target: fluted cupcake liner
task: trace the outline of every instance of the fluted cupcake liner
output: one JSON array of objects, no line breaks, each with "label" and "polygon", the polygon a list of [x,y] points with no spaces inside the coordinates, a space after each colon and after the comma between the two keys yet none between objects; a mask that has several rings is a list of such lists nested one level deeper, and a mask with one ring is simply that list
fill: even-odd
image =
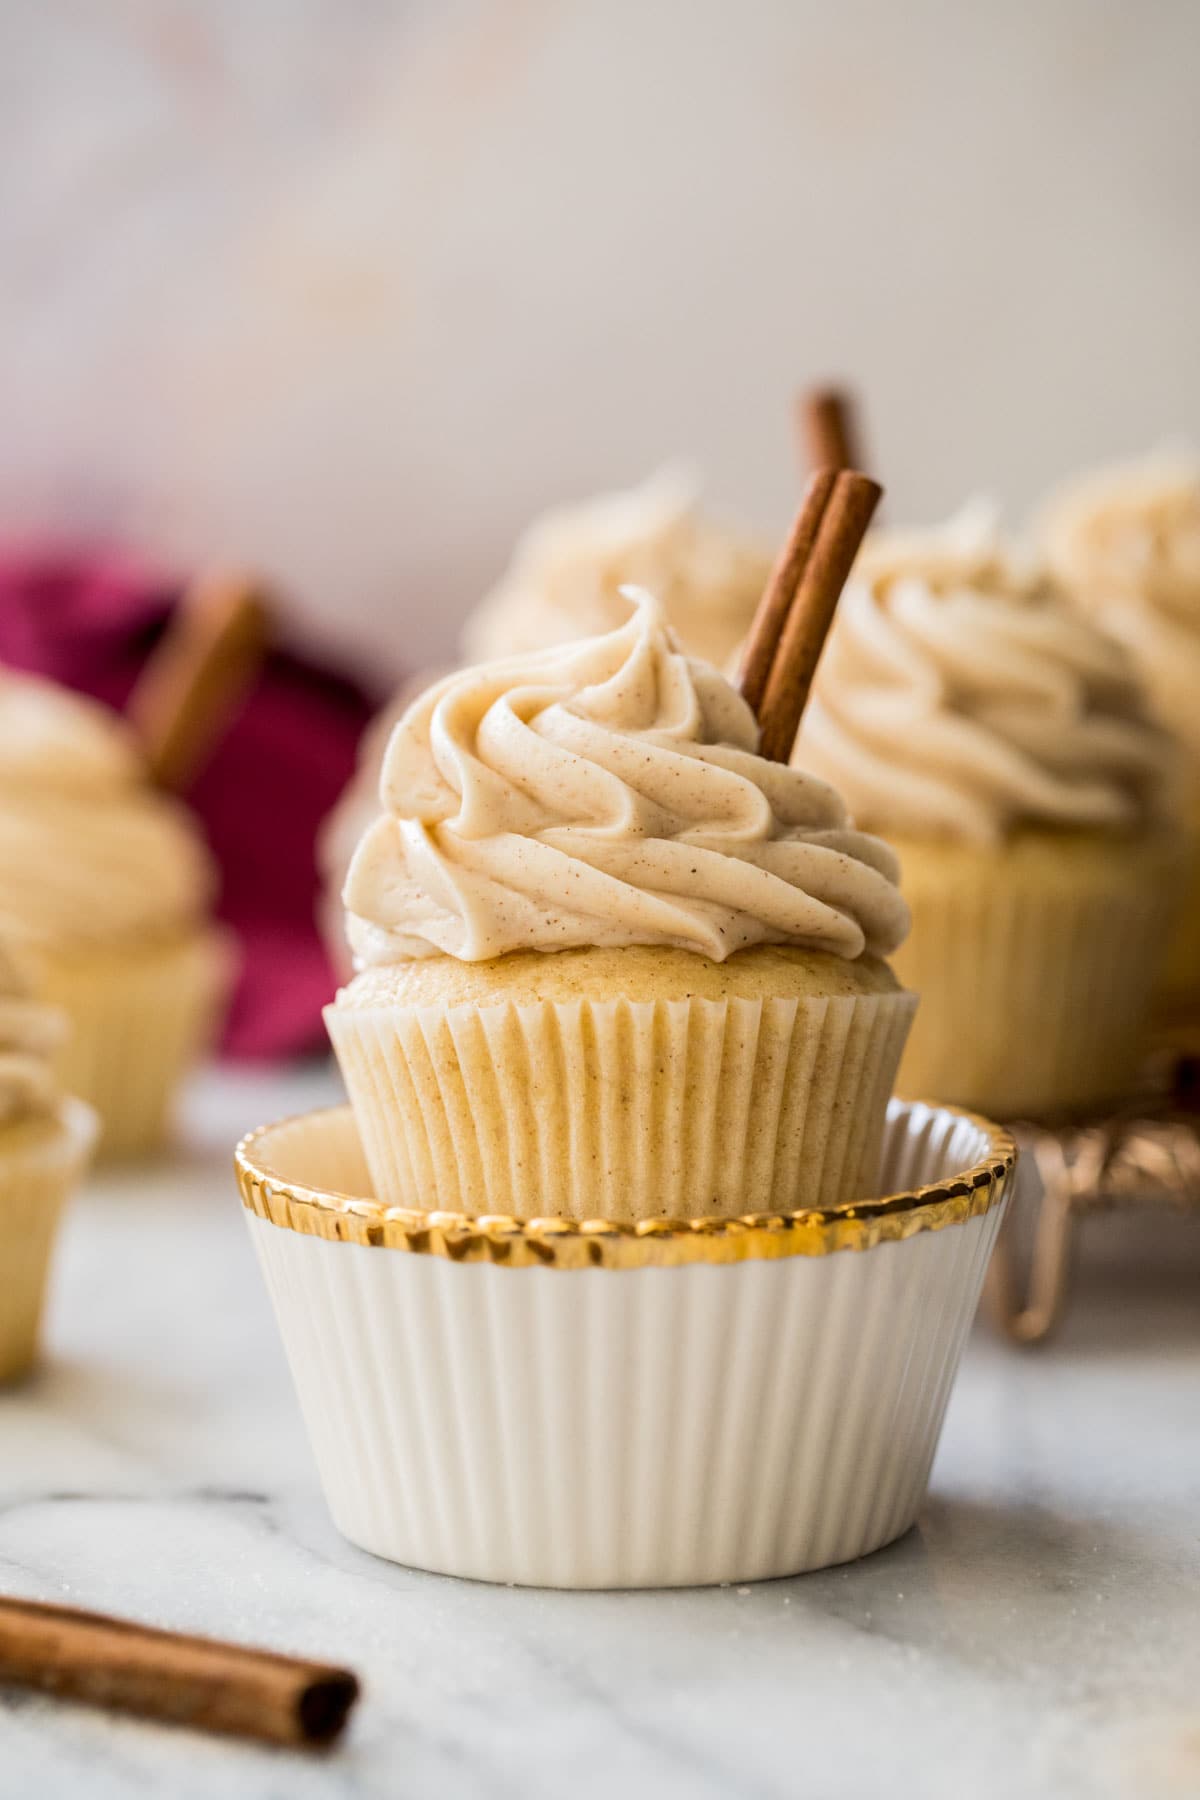
[{"label": "fluted cupcake liner", "polygon": [[899,1069],[899,1092],[920,1093],[1002,1117],[1051,1116],[1091,1109],[1124,1098],[1137,1075],[1153,986],[1178,901],[1182,864],[1179,843],[1165,837],[1081,846],[1065,840],[1057,857],[1045,844],[1036,856],[986,849],[899,846],[914,927],[892,961],[901,980],[920,995],[920,1007]]},{"label": "fluted cupcake liner", "polygon": [[52,1118],[23,1121],[0,1129],[0,1381],[8,1381],[24,1373],[34,1360],[50,1262],[63,1207],[88,1161],[99,1125],[93,1110],[76,1099],[67,1099]]},{"label": "fluted cupcake liner", "polygon": [[[347,1108],[255,1133],[238,1155],[242,1192],[330,1508],[341,1531],[364,1549],[414,1566],[494,1581],[566,1587],[633,1587],[747,1580],[798,1572],[861,1556],[909,1528],[923,1498],[947,1400],[1000,1218],[1012,1160],[1005,1134],[948,1110],[892,1105],[876,1192],[902,1179],[911,1189],[862,1211],[862,1237],[843,1215],[615,1228],[595,1239],[587,1227],[493,1221],[464,1247],[445,1219],[392,1221],[379,1205],[313,1189],[343,1169],[351,1192],[364,1167]],[[592,1267],[575,1256],[576,1241],[592,1251]]]},{"label": "fluted cupcake liner", "polygon": [[388,1203],[462,1212],[605,1219],[680,1218],[836,1204],[865,1194],[877,1162],[885,1109],[915,1001],[909,994],[821,998],[509,1003],[492,1006],[327,1008],[326,1021],[359,1124],[375,1190]]},{"label": "fluted cupcake liner", "polygon": [[107,1157],[135,1156],[157,1149],[168,1135],[172,1102],[184,1075],[210,1044],[228,993],[234,965],[232,943],[226,933],[206,927],[166,939],[45,951],[40,957],[40,994],[70,1015],[71,1033],[59,1057],[57,1071],[62,1086],[94,1106],[101,1118],[100,1154]]}]

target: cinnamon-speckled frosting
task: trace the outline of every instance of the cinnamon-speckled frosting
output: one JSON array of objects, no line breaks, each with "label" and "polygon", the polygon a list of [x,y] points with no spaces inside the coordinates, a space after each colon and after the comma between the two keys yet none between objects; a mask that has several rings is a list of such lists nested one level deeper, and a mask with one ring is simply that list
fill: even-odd
[{"label": "cinnamon-speckled frosting", "polygon": [[1182,452],[1162,454],[1086,476],[1051,500],[1041,528],[1046,552],[1056,576],[1079,605],[1129,648],[1163,721],[1200,757],[1200,457]]},{"label": "cinnamon-speckled frosting", "polygon": [[383,814],[363,836],[344,888],[352,943],[361,964],[445,954],[473,962],[515,951],[639,945],[680,947],[720,961],[749,944],[776,943],[823,949],[853,959],[865,950],[887,954],[905,935],[909,916],[897,889],[897,863],[887,846],[850,828],[842,800],[822,780],[757,756],[757,723],[743,699],[717,671],[682,654],[655,601],[641,594],[628,621],[607,636],[450,675],[417,700],[393,733],[384,761],[380,790]]},{"label": "cinnamon-speckled frosting", "polygon": [[888,833],[992,841],[1023,825],[1125,830],[1145,824],[1161,809],[1173,758],[1168,741],[1148,720],[1126,654],[1117,644],[1073,613],[1037,567],[1021,564],[999,540],[990,508],[974,506],[936,532],[881,535],[867,542],[841,600],[794,757],[838,787],[858,824]]},{"label": "cinnamon-speckled frosting", "polygon": [[210,857],[185,808],[151,788],[134,741],[118,719],[105,708],[41,680],[0,670],[0,927],[16,942],[106,941],[126,935],[176,929],[199,919],[211,901],[216,879]]},{"label": "cinnamon-speckled frosting", "polygon": [[0,1127],[27,1119],[41,1117],[53,1111],[60,1097],[51,1062],[65,1035],[68,1023],[58,1009],[33,999],[30,982],[18,959],[0,944]]},{"label": "cinnamon-speckled frosting", "polygon": [[605,496],[551,512],[531,525],[519,540],[508,572],[468,619],[462,631],[463,654],[472,662],[485,662],[607,632],[623,624],[628,610],[619,590],[624,584],[635,584],[654,592],[687,652],[724,667],[748,628],[772,567],[768,550],[746,535],[712,522],[699,511],[695,485],[678,469],[667,468],[631,492]]}]

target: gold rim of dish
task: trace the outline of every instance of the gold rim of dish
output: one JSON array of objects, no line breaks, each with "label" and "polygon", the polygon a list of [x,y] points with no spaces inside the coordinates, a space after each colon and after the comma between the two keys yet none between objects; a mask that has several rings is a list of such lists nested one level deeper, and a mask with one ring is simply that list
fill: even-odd
[{"label": "gold rim of dish", "polygon": [[901,1104],[963,1119],[985,1134],[987,1154],[958,1175],[903,1192],[842,1207],[725,1218],[646,1220],[628,1224],[600,1220],[518,1219],[497,1215],[473,1215],[388,1207],[378,1201],[315,1188],[284,1178],[259,1158],[263,1139],[300,1121],[347,1114],[350,1107],[327,1108],[260,1127],[243,1138],[235,1151],[235,1168],[243,1204],[253,1215],[278,1227],[332,1241],[508,1267],[603,1268],[623,1269],[698,1263],[720,1264],[867,1249],[960,1224],[986,1214],[1004,1198],[1016,1159],[1016,1144],[1007,1129],[957,1107],[907,1101]]}]

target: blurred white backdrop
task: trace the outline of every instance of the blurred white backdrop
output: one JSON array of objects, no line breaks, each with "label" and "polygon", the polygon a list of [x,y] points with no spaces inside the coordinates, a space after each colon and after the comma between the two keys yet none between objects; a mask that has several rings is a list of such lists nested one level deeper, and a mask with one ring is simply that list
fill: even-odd
[{"label": "blurred white backdrop", "polygon": [[394,663],[439,657],[526,518],[550,501],[633,481],[674,451],[696,458],[716,507],[776,530],[792,502],[789,393],[805,377],[851,376],[868,399],[870,443],[894,518],[939,514],[982,485],[1019,510],[1071,466],[1195,431],[1200,413],[1200,133],[1195,122],[1200,10],[1191,0],[978,0],[970,6],[882,0],[399,0],[44,0],[0,12],[0,528],[117,532],[179,559],[220,554],[255,561],[291,585],[308,620],[342,644]]}]

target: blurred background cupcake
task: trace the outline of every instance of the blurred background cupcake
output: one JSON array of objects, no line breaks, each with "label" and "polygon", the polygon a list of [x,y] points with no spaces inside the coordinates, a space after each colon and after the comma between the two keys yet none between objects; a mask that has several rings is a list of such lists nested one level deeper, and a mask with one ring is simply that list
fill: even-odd
[{"label": "blurred background cupcake", "polygon": [[0,1365],[0,1383],[24,1373],[33,1361],[52,1251],[63,1207],[83,1171],[95,1139],[98,1121],[90,1108],[75,1098],[65,1097],[54,1070],[71,1027],[65,1014],[35,997],[29,972],[0,937]]},{"label": "blurred background cupcake", "polygon": [[682,467],[665,467],[638,488],[555,509],[526,528],[500,581],[467,617],[460,636],[463,656],[467,663],[489,661],[607,632],[624,623],[629,608],[619,592],[624,584],[638,585],[654,595],[687,653],[724,668],[747,632],[771,568],[770,550],[749,532],[715,522],[701,509],[697,484]]},{"label": "blurred background cupcake", "polygon": [[[221,675],[216,690],[200,696],[207,711],[185,767],[177,763],[170,777],[218,871],[215,912],[237,949],[232,990],[217,1039],[223,1055],[239,1060],[276,1060],[323,1050],[327,1042],[319,1010],[334,991],[335,975],[314,916],[321,890],[314,849],[318,828],[352,775],[359,738],[383,696],[297,633],[294,607],[273,592],[266,597],[267,622],[257,641],[241,648],[242,667]],[[179,656],[196,650],[188,619],[209,599],[230,593],[230,578],[184,578],[111,545],[67,547],[37,543],[0,548],[0,665],[46,678],[103,703],[102,718],[133,711],[133,734],[140,744],[147,729],[158,730],[179,695]],[[263,586],[251,582],[249,592],[263,604]]]},{"label": "blurred background cupcake", "polygon": [[1165,451],[1138,462],[1104,468],[1065,487],[1049,502],[1041,524],[1049,564],[1071,598],[1127,649],[1157,715],[1177,737],[1186,755],[1186,807],[1192,842],[1189,884],[1162,974],[1167,1003],[1192,1013],[1200,1004],[1200,459],[1193,453]]},{"label": "blurred background cupcake", "polygon": [[1180,897],[1184,843],[1170,806],[1175,746],[1151,720],[1125,650],[1072,611],[1037,568],[1018,559],[998,537],[990,508],[976,506],[939,531],[880,534],[867,543],[840,606],[794,757],[838,786],[861,828],[884,832],[897,849],[914,927],[895,964],[921,1003],[899,1076],[900,1091],[1009,1117],[1086,1111],[1119,1100],[1134,1079],[1142,1050],[1149,995]]},{"label": "blurred background cupcake", "polygon": [[0,928],[29,960],[41,996],[63,1009],[71,1024],[57,1055],[57,1074],[64,1087],[96,1107],[102,1122],[102,1149],[116,1156],[154,1149],[165,1133],[171,1101],[183,1074],[210,1042],[233,972],[230,944],[210,923],[217,873],[200,832],[182,805],[152,787],[134,737],[108,709],[40,680],[0,671]]}]

